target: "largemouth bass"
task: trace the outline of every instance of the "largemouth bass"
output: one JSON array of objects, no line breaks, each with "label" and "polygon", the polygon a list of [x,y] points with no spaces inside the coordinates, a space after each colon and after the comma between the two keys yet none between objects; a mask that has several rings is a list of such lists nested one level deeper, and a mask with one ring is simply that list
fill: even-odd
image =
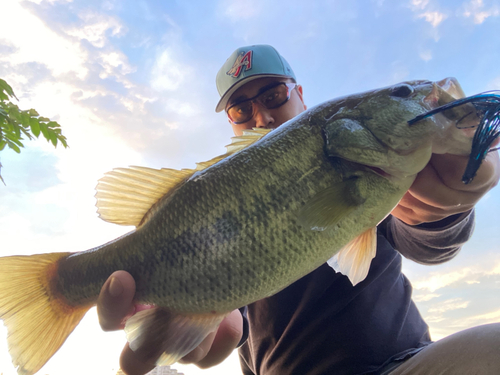
[{"label": "largemouth bass", "polygon": [[129,320],[127,327],[132,349],[145,351],[153,359],[163,353],[158,363],[167,364],[175,362],[195,347],[233,310],[276,293],[338,254],[332,263],[356,284],[365,277],[375,252],[375,228],[392,210],[430,159],[432,152],[468,154],[471,148],[471,137],[455,127],[456,118],[464,118],[461,107],[455,107],[442,114],[426,117],[409,127],[408,121],[439,106],[465,96],[456,80],[446,79],[440,82],[414,81],[326,102],[305,112],[273,131],[254,130],[234,139],[225,155],[198,165],[197,169],[179,171],[168,169],[156,170],[139,167],[116,169],[99,181],[96,195],[99,215],[105,220],[119,224],[136,226],[135,230],[113,241],[88,251],[5,257],[0,259],[0,315],[8,329],[10,354],[20,374],[35,374],[59,348],[84,315],[95,304],[103,283],[115,270],[125,270],[132,274],[137,284],[136,303],[156,305],[156,309],[143,311]]}]

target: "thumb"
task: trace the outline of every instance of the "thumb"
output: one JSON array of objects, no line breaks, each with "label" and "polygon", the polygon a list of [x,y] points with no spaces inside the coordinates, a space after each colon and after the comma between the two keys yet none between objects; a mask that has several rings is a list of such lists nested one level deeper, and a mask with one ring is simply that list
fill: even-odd
[{"label": "thumb", "polygon": [[127,271],[115,271],[108,279],[102,287],[97,303],[97,309],[99,320],[101,327],[104,331],[123,329],[125,320],[134,313],[133,299],[135,294],[135,282],[132,276]]}]

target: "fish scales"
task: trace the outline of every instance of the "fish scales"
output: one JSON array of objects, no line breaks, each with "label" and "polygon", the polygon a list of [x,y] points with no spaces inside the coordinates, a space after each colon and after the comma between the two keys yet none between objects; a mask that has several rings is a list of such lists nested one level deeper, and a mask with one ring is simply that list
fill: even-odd
[{"label": "fish scales", "polygon": [[[60,291],[71,303],[78,305],[96,298],[105,280],[115,269],[125,269],[133,275],[137,284],[137,298],[139,302],[165,306],[182,313],[197,313],[211,311],[226,312],[274,293],[318,266],[335,253],[350,238],[339,236],[328,237],[319,232],[303,231],[294,216],[302,204],[324,189],[342,180],[342,175],[325,153],[321,125],[311,125],[305,117],[291,126],[278,130],[259,146],[246,149],[195,175],[181,187],[157,205],[151,218],[134,232],[95,250],[75,254],[59,263]],[[365,223],[359,226],[358,233],[367,227]],[[311,254],[304,259],[304,250]]]}]

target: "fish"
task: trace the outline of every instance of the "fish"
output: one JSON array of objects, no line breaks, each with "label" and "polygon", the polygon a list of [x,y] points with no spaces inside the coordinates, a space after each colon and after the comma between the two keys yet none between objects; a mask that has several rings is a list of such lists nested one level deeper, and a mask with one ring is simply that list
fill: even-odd
[{"label": "fish", "polygon": [[[115,270],[126,270],[136,281],[135,303],[156,306],[138,313],[128,320],[125,330],[132,349],[160,365],[171,365],[195,348],[231,311],[276,293],[328,261],[338,271],[348,276],[354,286],[365,278],[376,249],[376,227],[395,207],[434,153],[470,154],[473,133],[455,125],[474,105],[467,103],[419,119],[410,126],[409,121],[465,96],[457,80],[448,78],[438,82],[416,80],[331,100],[308,110],[277,128],[248,130],[233,139],[225,154],[197,164],[197,168],[178,170],[140,167],[116,168],[100,179],[96,188],[97,211],[101,219],[121,225],[134,226],[134,230],[112,241],[87,251],[0,257],[0,316],[7,328],[10,355],[19,374],[34,375],[61,346],[89,309],[95,305],[102,285]],[[475,127],[480,120],[480,115],[470,115],[466,121]]]}]

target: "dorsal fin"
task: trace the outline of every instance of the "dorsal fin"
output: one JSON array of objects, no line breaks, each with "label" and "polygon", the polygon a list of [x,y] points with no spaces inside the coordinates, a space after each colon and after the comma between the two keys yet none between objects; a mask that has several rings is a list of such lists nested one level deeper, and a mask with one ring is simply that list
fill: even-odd
[{"label": "dorsal fin", "polygon": [[156,202],[168,192],[191,176],[196,170],[185,169],[180,171],[172,169],[155,169],[143,167],[132,166],[128,168],[117,168],[107,173],[100,179],[96,188],[97,211],[101,219],[110,222],[122,225],[132,225],[137,226],[151,207]]},{"label": "dorsal fin", "polygon": [[247,130],[243,130],[243,134],[241,136],[231,137],[232,143],[226,146],[228,153],[233,153],[241,150],[247,147],[260,139],[267,134],[272,131],[272,129],[260,128],[253,128],[252,130],[248,129]]},{"label": "dorsal fin", "polygon": [[197,170],[202,170],[214,164],[239,151],[249,146],[257,141],[267,134],[273,130],[271,129],[265,129],[255,128],[251,130],[244,130],[242,136],[231,137],[231,144],[225,146],[228,151],[224,154],[216,157],[208,161],[196,163],[197,165]]},{"label": "dorsal fin", "polygon": [[270,132],[270,129],[244,130],[243,136],[232,137],[232,143],[226,147],[227,153],[216,157],[208,161],[197,163],[197,168],[180,170],[168,169],[155,169],[144,167],[132,166],[128,168],[117,168],[107,173],[99,180],[96,188],[97,210],[100,218],[106,221],[117,224],[138,226],[150,208],[166,194],[175,189],[197,171],[205,169],[231,155],[252,144]]}]

